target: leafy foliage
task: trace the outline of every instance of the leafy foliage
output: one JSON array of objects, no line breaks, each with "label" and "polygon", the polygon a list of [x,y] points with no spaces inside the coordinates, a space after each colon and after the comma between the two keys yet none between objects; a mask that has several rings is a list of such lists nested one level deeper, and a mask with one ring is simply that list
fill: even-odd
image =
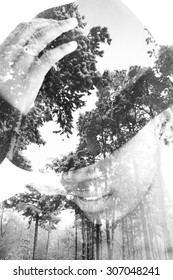
[{"label": "leafy foliage", "polygon": [[[84,20],[84,17],[79,14],[77,4],[70,4],[57,8],[48,10],[38,15],[39,17],[50,18],[57,20],[63,20],[75,15],[78,21],[78,27],[74,30],[64,34],[49,45],[48,48],[53,48],[63,43],[73,40],[77,41],[78,47],[76,51],[70,54],[57,63],[57,65],[50,70],[46,77],[37,100],[38,103],[43,105],[43,110],[47,120],[51,120],[55,117],[58,124],[59,123],[63,133],[71,133],[73,117],[72,113],[79,108],[80,108],[86,103],[82,100],[83,94],[91,94],[91,92],[98,83],[100,78],[100,74],[97,70],[96,63],[97,65],[97,56],[103,56],[104,51],[100,50],[100,43],[105,43],[110,44],[111,40],[107,28],[98,26],[93,28],[89,31],[88,35],[84,35],[83,29],[86,24]],[[44,107],[47,109],[45,113]]]},{"label": "leafy foliage", "polygon": [[51,221],[52,226],[52,230],[59,221],[58,214],[60,210],[63,205],[63,200],[61,196],[58,196],[54,198],[50,196],[43,196],[35,190],[30,190],[33,192],[18,195],[4,202],[4,207],[9,208],[19,211],[17,212],[21,212],[24,217],[29,218],[28,222],[29,227],[31,225],[32,221],[35,221],[37,217],[39,220],[39,226],[44,227],[46,227],[49,221]]},{"label": "leafy foliage", "polygon": [[[112,72],[106,71],[101,75],[96,68],[96,57],[104,55],[100,47],[100,42],[111,44],[107,29],[99,27],[92,28],[87,36],[83,36],[82,30],[85,25],[84,18],[77,13],[77,6],[71,4],[58,9],[50,10],[38,16],[51,17],[57,19],[64,19],[70,16],[77,16],[79,23],[79,28],[69,34],[69,40],[76,39],[79,45],[78,50],[61,61],[49,72],[37,99],[35,111],[37,123],[32,120],[37,131],[37,125],[56,117],[61,126],[61,132],[70,133],[72,126],[72,112],[84,105],[82,97],[85,93],[89,94],[96,86],[98,99],[95,109],[80,115],[78,122],[78,130],[80,142],[76,151],[53,163],[53,169],[58,172],[78,169],[94,162],[121,147],[130,139],[151,119],[170,105],[173,101],[172,62],[172,47],[161,47],[154,68],[142,68],[138,66],[131,66],[129,71],[121,70],[116,70]],[[169,258],[170,256],[165,243],[171,239],[169,229],[172,229],[172,218],[167,213],[172,213],[172,205],[170,200],[165,210],[163,206],[164,202],[161,195],[149,192],[145,199],[145,205],[141,204],[121,221],[115,224],[112,219],[109,230],[110,237],[108,241],[106,234],[108,230],[98,230],[96,238],[95,231],[91,232],[91,227],[87,226],[88,220],[78,207],[72,201],[61,198],[42,197],[36,192],[32,192],[29,196],[24,194],[6,202],[5,206],[16,209],[29,219],[29,225],[38,217],[40,226],[47,230],[54,229],[59,221],[56,215],[62,208],[74,209],[78,219],[78,229],[82,230],[83,251],[91,250],[88,244],[92,243],[92,251],[97,237],[98,239],[97,245],[102,251],[98,253],[107,259],[106,245],[111,244],[114,258],[133,259],[143,259],[148,256],[152,258]],[[73,258],[72,250],[74,250],[74,232],[69,231],[65,238],[60,238],[63,244],[61,248],[68,248],[65,253],[65,257]],[[55,40],[48,48],[52,48],[65,41],[64,34],[60,40]],[[152,39],[148,38],[147,43],[153,43]],[[154,55],[154,51],[151,51],[150,55]],[[61,247],[57,241],[57,248]],[[53,257],[57,256],[55,251]],[[170,224],[167,224],[167,217]]]}]

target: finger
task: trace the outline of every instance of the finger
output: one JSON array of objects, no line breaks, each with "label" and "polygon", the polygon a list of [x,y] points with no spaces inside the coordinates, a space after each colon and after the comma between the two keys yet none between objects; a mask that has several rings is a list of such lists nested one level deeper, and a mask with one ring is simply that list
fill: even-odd
[{"label": "finger", "polygon": [[35,33],[27,46],[28,50],[34,53],[37,55],[50,43],[58,37],[63,33],[68,31],[76,27],[78,23],[76,18],[71,18],[67,20],[63,20],[59,22],[55,22],[46,27],[41,29],[36,32]]},{"label": "finger", "polygon": [[23,54],[23,49],[24,47],[30,39],[35,33],[43,28],[52,24],[57,24],[57,21],[48,19],[42,19],[38,18],[40,19],[35,19],[30,22],[22,23],[17,26],[14,31],[11,32],[11,33],[3,43],[3,50],[5,51],[6,55],[6,59],[12,62],[16,60],[17,60],[17,58]]},{"label": "finger", "polygon": [[16,64],[15,62],[15,67],[21,70],[19,71],[25,72],[28,67],[28,65],[32,63],[33,62],[35,58],[48,44],[59,36],[63,33],[69,31],[69,30],[74,28],[77,26],[77,22],[76,18],[71,18],[69,19],[58,22],[52,21],[54,22],[48,25],[50,26],[47,26],[39,30],[37,30],[27,46],[26,47],[23,54],[18,58]]},{"label": "finger", "polygon": [[48,51],[36,62],[34,62],[32,66],[31,66],[27,75],[27,79],[25,81],[28,93],[26,98],[26,94],[22,96],[20,96],[20,110],[23,114],[27,114],[35,100],[35,99],[42,84],[45,76],[49,70],[55,63],[66,55],[74,51],[77,47],[77,43],[75,42],[72,42],[65,44],[55,49]]},{"label": "finger", "polygon": [[[6,48],[15,44],[19,44],[20,39],[23,39],[29,35],[27,34],[31,35],[37,28],[41,28],[49,25],[50,23],[51,22],[55,20],[41,19],[34,19],[33,21],[29,22],[23,22],[17,25],[16,27],[9,35],[4,41],[1,46],[4,48]],[[22,41],[24,44],[23,40]]]},{"label": "finger", "polygon": [[48,51],[40,58],[38,62],[33,65],[30,70],[29,77],[37,77],[40,81],[44,79],[45,76],[52,66],[61,59],[65,56],[72,52],[76,50],[77,46],[77,42],[73,41],[72,42],[64,44],[54,49]]},{"label": "finger", "polygon": [[43,28],[50,25],[50,24],[54,23],[58,22],[57,21],[50,19],[45,19],[40,18],[36,19],[31,20],[33,21],[27,22],[25,23],[23,27],[16,35],[12,40],[11,43],[13,45],[19,44],[20,46],[24,46],[29,39],[34,35],[34,33]]},{"label": "finger", "polygon": [[3,42],[0,47],[1,47],[1,51],[5,50],[5,52],[10,45],[11,47],[11,43],[12,41],[16,36],[20,31],[21,33],[21,30],[25,27],[26,23],[24,22],[21,23],[16,26],[16,27],[8,36]]}]

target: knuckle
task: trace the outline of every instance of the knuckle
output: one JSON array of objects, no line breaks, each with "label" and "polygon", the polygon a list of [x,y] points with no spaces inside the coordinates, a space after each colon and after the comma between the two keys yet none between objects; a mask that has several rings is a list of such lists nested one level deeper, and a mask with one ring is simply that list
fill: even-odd
[{"label": "knuckle", "polygon": [[22,22],[18,24],[16,28],[16,31],[19,32],[23,30],[25,27],[26,29],[26,27],[28,23],[26,22]]},{"label": "knuckle", "polygon": [[44,62],[48,64],[52,64],[54,60],[53,61],[53,56],[52,51],[47,51],[44,53],[43,60]]},{"label": "knuckle", "polygon": [[37,30],[33,37],[35,39],[40,40],[46,33],[46,31],[44,30]]},{"label": "knuckle", "polygon": [[22,22],[18,24],[17,27],[18,28],[20,29],[21,28],[26,26],[27,24],[27,22]]},{"label": "knuckle", "polygon": [[63,31],[63,29],[68,27],[69,25],[69,20],[67,19],[68,20],[63,20],[58,22],[59,28],[61,28]]}]

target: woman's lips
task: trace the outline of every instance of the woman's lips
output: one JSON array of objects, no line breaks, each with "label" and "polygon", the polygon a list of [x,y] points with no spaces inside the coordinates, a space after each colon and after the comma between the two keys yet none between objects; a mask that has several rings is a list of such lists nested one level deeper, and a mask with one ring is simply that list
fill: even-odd
[{"label": "woman's lips", "polygon": [[78,200],[79,198],[80,200],[88,202],[93,201],[97,202],[103,199],[112,197],[113,194],[111,193],[106,194],[101,196],[97,196],[89,197],[91,196],[87,197],[82,197],[78,196]]}]

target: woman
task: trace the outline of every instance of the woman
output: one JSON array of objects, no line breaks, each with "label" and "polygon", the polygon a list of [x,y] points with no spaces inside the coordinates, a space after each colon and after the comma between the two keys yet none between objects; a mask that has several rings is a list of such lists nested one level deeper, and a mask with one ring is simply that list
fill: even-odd
[{"label": "woman", "polygon": [[[70,194],[81,209],[89,213],[101,213],[105,208],[113,210],[118,202],[117,198],[121,200],[122,205],[126,206],[118,213],[116,213],[117,219],[126,214],[138,204],[155,180],[159,172],[158,164],[160,156],[160,150],[159,137],[163,122],[171,123],[172,119],[172,110],[169,109],[150,122],[131,140],[119,150],[115,152],[112,156],[94,165],[89,166],[80,170],[63,175],[35,173],[23,170],[13,165],[6,157],[11,158],[10,154],[12,145],[11,136],[14,133],[18,133],[16,124],[22,115],[26,115],[32,107],[39,90],[46,74],[55,63],[66,55],[76,50],[77,46],[76,42],[71,42],[50,50],[43,52],[47,45],[63,33],[69,31],[77,26],[77,20],[73,18],[59,22],[54,20],[37,18],[28,23],[21,23],[15,29],[0,46],[0,89],[1,105],[0,112],[5,114],[7,110],[11,110],[14,117],[14,122],[7,133],[1,132],[0,157],[0,173],[1,179],[0,202],[18,193],[26,191],[26,186],[30,185],[34,187],[43,194],[55,195],[60,194],[65,195]],[[134,193],[133,198],[129,203],[128,197]],[[10,181],[18,182],[13,187],[10,183]],[[9,176],[5,176],[5,170],[9,170]]]}]

